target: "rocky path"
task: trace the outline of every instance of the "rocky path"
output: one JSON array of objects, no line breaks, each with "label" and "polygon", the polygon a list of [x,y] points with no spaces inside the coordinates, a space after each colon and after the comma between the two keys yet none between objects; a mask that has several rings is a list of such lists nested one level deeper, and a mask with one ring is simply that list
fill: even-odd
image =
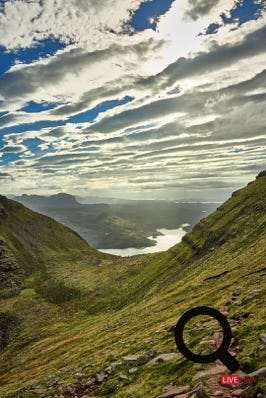
[{"label": "rocky path", "polygon": [[[36,386],[32,388],[32,396],[42,398],[90,398],[95,390],[104,385],[107,380],[115,373],[120,381],[129,381],[132,374],[137,372],[141,373],[142,366],[156,366],[158,363],[172,361],[179,355],[177,352],[163,353],[159,353],[152,348],[144,354],[134,354],[123,356],[119,362],[114,362],[104,369],[93,375],[88,376],[86,371],[78,373],[74,375],[76,382],[70,384],[66,384],[57,379],[52,379],[46,383],[44,387]],[[228,370],[219,360],[207,366],[204,370],[197,371],[190,382],[194,387],[171,384],[162,388],[162,393],[155,398],[247,398],[249,385],[244,383],[233,386],[225,386],[221,384],[221,375],[228,374]],[[214,326],[212,321],[207,321],[202,324],[203,328],[209,332],[204,341],[215,351],[221,344],[223,337],[222,331],[213,329]],[[228,316],[230,304],[237,300],[237,294],[232,292],[227,303],[219,308],[220,312],[227,316],[233,334],[243,320],[248,314],[243,314],[237,319],[232,319]],[[247,376],[252,377],[266,376],[266,368],[262,368],[246,376],[241,370],[234,372],[243,378]],[[231,355],[236,356],[239,350],[239,347],[234,337],[229,348]],[[259,339],[266,344],[266,334],[262,333]],[[23,391],[21,391],[21,395],[17,395],[13,398],[24,398]],[[263,394],[259,393],[253,398],[263,398]],[[174,326],[169,331],[173,332]],[[190,329],[191,332],[196,330]],[[151,396],[146,398],[152,398],[152,394]]]}]

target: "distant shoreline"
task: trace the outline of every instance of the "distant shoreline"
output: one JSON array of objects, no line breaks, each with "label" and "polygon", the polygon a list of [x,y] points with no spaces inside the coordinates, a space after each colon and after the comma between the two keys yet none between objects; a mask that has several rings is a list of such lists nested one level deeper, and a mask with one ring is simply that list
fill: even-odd
[{"label": "distant shoreline", "polygon": [[156,244],[152,246],[140,248],[136,248],[132,247],[121,249],[97,249],[102,252],[116,255],[123,257],[147,254],[159,252],[164,251],[168,249],[181,241],[182,237],[186,234],[186,230],[184,228],[191,226],[188,224],[182,224],[182,226],[177,229],[167,229],[163,228],[161,229],[157,229],[159,235],[155,238],[152,236],[147,237],[148,239],[155,240]]}]

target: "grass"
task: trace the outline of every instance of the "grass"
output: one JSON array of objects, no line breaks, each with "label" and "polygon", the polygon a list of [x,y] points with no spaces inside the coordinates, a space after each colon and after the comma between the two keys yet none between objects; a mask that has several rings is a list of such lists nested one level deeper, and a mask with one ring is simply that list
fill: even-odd
[{"label": "grass", "polygon": [[[13,338],[7,349],[2,352],[0,363],[1,384],[0,393],[3,397],[17,397],[17,389],[26,388],[23,397],[33,397],[31,385],[45,385],[48,376],[57,377],[66,382],[74,382],[74,374],[87,365],[92,365],[86,372],[91,375],[127,354],[145,353],[150,347],[162,352],[173,352],[176,348],[173,335],[169,330],[186,310],[201,305],[207,305],[218,309],[229,301],[233,291],[238,298],[229,305],[228,319],[242,319],[234,333],[240,347],[237,357],[247,373],[265,365],[265,345],[259,339],[259,334],[266,331],[265,296],[265,251],[266,244],[265,231],[265,197],[266,177],[260,177],[254,182],[235,194],[214,213],[202,221],[177,245],[163,253],[124,259],[101,254],[90,248],[74,234],[64,227],[58,227],[50,221],[28,223],[23,236],[18,233],[24,224],[27,217],[33,217],[32,212],[25,214],[23,208],[13,212],[16,222],[3,227],[1,231],[17,258],[18,263],[23,265],[29,255],[30,267],[25,267],[25,272],[30,274],[24,281],[24,288],[18,296],[1,301],[1,311],[12,311],[18,315],[23,326],[17,338]],[[179,354],[176,359],[153,366],[141,366],[136,373],[129,375],[126,363],[111,376],[107,382],[94,392],[91,396],[134,397],[155,397],[161,393],[164,386],[170,383],[181,385],[191,384],[193,375],[205,365],[191,363]],[[37,223],[40,238],[36,243],[32,229],[28,243],[28,230],[32,224],[36,233]],[[262,390],[266,388],[265,379],[261,378],[254,388]],[[53,226],[49,229],[56,238],[52,240],[47,228],[50,222]],[[120,380],[119,374],[127,374],[128,380]],[[191,344],[195,344],[200,335],[196,334]],[[15,230],[19,244],[12,238]],[[68,248],[64,247],[67,240]]]}]

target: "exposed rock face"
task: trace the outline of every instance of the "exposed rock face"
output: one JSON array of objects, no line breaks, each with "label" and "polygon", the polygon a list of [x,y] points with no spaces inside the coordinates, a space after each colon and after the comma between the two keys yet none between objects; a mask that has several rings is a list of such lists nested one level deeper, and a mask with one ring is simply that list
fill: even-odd
[{"label": "exposed rock face", "polygon": [[4,208],[0,208],[0,221],[5,219],[9,216],[8,215],[5,209]]},{"label": "exposed rock face", "polygon": [[10,251],[6,243],[5,239],[0,236],[0,289],[1,291],[0,298],[7,298],[15,295],[19,293],[22,275],[20,268],[14,256]]}]

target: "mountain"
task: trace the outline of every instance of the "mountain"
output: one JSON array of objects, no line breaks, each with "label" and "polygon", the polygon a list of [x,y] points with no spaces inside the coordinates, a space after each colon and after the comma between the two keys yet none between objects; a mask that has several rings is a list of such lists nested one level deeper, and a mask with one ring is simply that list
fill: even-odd
[{"label": "mountain", "polygon": [[13,198],[31,209],[52,217],[71,228],[81,235],[89,244],[95,248],[105,249],[109,248],[114,249],[121,249],[131,247],[141,248],[151,246],[156,242],[147,238],[150,236],[157,236],[161,234],[157,230],[161,228],[176,229],[180,227],[184,224],[188,225],[187,230],[202,218],[203,213],[209,214],[217,205],[213,203],[182,203],[171,201],[136,200],[107,203],[80,204],[73,195],[61,193],[59,194],[50,196],[28,195],[23,195]]},{"label": "mountain", "polygon": [[37,210],[42,209],[47,209],[51,208],[55,209],[57,208],[62,209],[77,208],[81,208],[82,206],[75,198],[75,197],[69,194],[63,193],[57,193],[59,194],[48,196],[34,195],[30,195],[24,194],[20,196],[14,196],[13,199],[22,203],[28,207],[33,208]]},{"label": "mountain", "polygon": [[135,222],[131,219],[114,214],[109,204],[102,203],[92,204],[81,204],[76,200],[74,196],[63,193],[51,196],[29,195],[23,195],[13,198],[31,209],[54,218],[61,223],[66,225],[74,230],[80,235],[91,245],[95,248],[115,248],[152,246],[154,242],[146,237],[153,235],[159,235],[155,229],[143,224],[141,221]]},{"label": "mountain", "polygon": [[109,257],[91,248],[78,234],[48,217],[34,212],[15,201],[0,196],[0,225],[1,281],[2,295],[9,297],[18,295],[27,279],[37,275],[53,273],[59,266],[69,266],[73,267],[81,261],[88,265],[99,263]]},{"label": "mountain", "polygon": [[[265,372],[265,348],[266,320],[265,312],[266,238],[265,230],[266,214],[266,173],[261,173],[257,179],[235,193],[213,213],[199,222],[179,243],[165,252],[130,258],[106,256],[92,249],[74,233],[48,218],[35,213],[1,196],[1,259],[4,269],[2,273],[10,272],[2,288],[7,290],[1,297],[1,318],[0,395],[5,398],[56,397],[66,398],[91,396],[119,398],[173,397],[169,390],[182,391],[182,397],[218,396],[231,397],[262,397],[266,391]],[[239,385],[235,389],[220,385],[220,373],[228,373],[219,363],[203,364],[193,363],[177,353],[172,328],[185,311],[202,305],[213,307],[224,313],[230,322],[234,337],[230,350],[241,364],[243,374],[261,375],[254,385]],[[211,318],[191,320],[185,331],[185,339],[193,351],[202,354],[220,344],[222,338],[219,327]],[[11,286],[14,279],[18,286]]]}]

